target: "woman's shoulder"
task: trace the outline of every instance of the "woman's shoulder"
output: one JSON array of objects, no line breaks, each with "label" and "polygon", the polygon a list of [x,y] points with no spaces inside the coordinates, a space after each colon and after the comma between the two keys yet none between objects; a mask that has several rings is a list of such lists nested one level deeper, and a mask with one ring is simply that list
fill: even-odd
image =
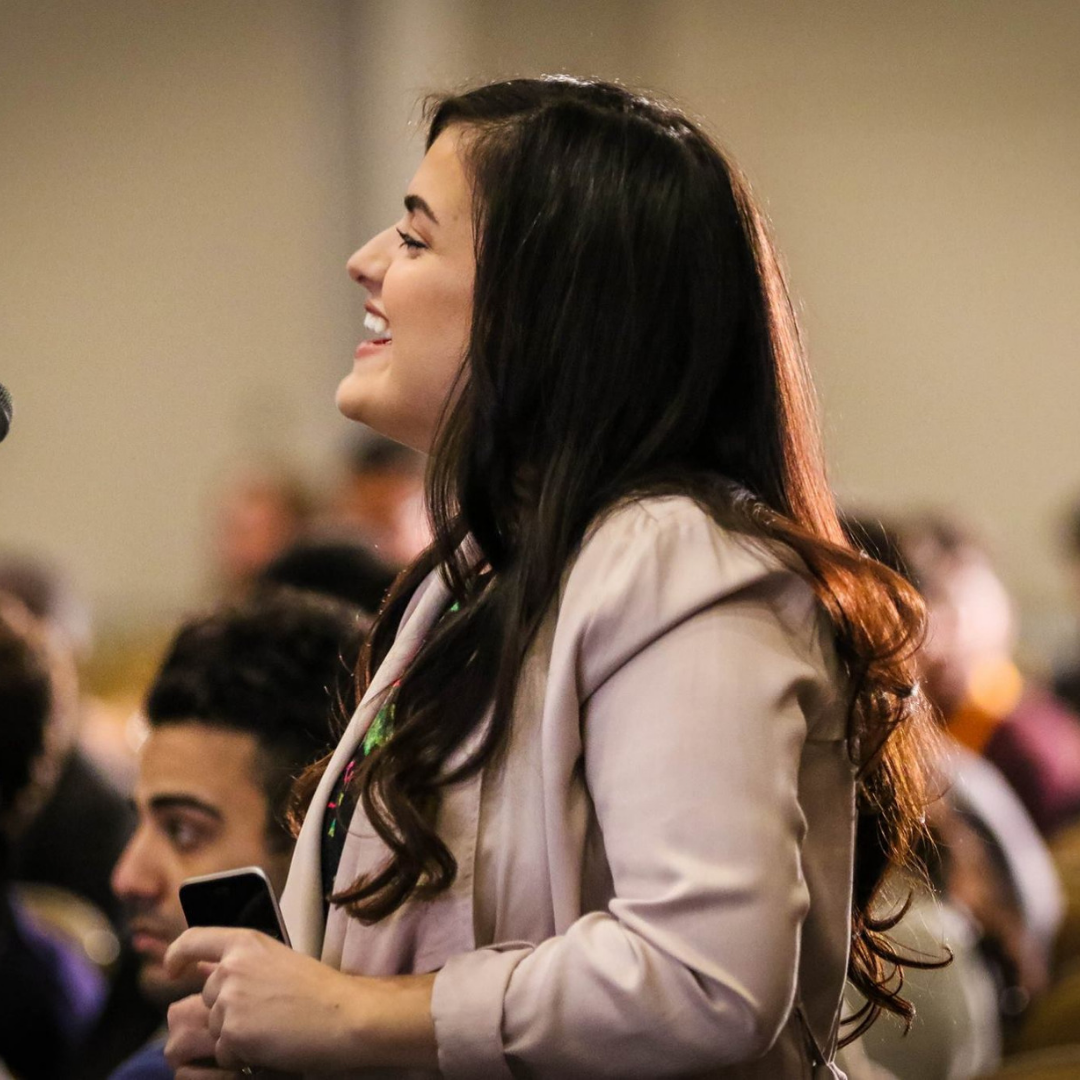
[{"label": "woman's shoulder", "polygon": [[657,495],[621,501],[597,517],[588,528],[571,575],[609,574],[621,565],[627,572],[639,573],[651,565],[663,572],[665,580],[694,575],[704,588],[737,586],[745,580],[788,570],[780,552],[763,538],[721,524],[715,516],[689,495]]},{"label": "woman's shoulder", "polygon": [[594,521],[565,580],[558,615],[560,641],[581,656],[585,690],[600,683],[608,671],[689,618],[722,604],[753,633],[773,633],[764,627],[779,629],[784,639],[801,641],[797,651],[816,651],[822,622],[815,594],[793,559],[785,557],[762,539],[725,527],[689,496],[658,496],[626,501]]}]

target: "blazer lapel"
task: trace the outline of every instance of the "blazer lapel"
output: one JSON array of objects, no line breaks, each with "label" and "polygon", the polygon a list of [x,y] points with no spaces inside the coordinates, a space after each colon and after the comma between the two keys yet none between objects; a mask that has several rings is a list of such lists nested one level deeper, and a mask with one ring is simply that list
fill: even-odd
[{"label": "blazer lapel", "polygon": [[401,675],[447,604],[450,592],[438,571],[433,571],[418,588],[416,597],[399,630],[397,638],[379,668],[332,756],[317,788],[297,840],[280,906],[293,946],[296,950],[317,958],[321,956],[325,929],[324,902],[321,884],[321,841],[324,813],[333,788],[378,711],[384,694]]}]

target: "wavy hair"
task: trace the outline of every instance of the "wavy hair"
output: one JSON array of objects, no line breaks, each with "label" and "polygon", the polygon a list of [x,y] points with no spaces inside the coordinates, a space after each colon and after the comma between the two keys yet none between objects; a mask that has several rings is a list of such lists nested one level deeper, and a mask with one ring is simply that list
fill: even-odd
[{"label": "wavy hair", "polygon": [[[393,692],[394,733],[359,769],[354,781],[364,811],[390,851],[388,863],[331,898],[359,920],[378,922],[410,898],[431,898],[452,884],[457,865],[433,825],[443,789],[490,764],[504,746],[523,657],[591,521],[625,498],[673,491],[690,495],[723,526],[771,541],[811,582],[828,616],[851,685],[850,744],[859,772],[859,801],[884,857],[858,860],[850,977],[869,1002],[859,1033],[883,1008],[909,1018],[912,1008],[898,993],[899,958],[871,909],[885,866],[908,858],[920,829],[924,785],[920,746],[930,724],[911,661],[924,629],[922,602],[904,579],[849,547],[826,478],[812,387],[781,266],[748,186],[700,127],[674,108],[608,83],[559,77],[497,83],[429,102],[428,146],[447,128],[461,129],[464,164],[473,184],[476,266],[471,334],[458,386],[440,423],[428,469],[427,491],[434,536],[432,547],[399,579],[376,623],[367,651],[366,680],[385,656],[414,589],[438,567],[458,604],[432,631]],[[446,763],[477,732],[476,747],[451,770]],[[297,794],[301,801],[319,775],[317,767]]]}]

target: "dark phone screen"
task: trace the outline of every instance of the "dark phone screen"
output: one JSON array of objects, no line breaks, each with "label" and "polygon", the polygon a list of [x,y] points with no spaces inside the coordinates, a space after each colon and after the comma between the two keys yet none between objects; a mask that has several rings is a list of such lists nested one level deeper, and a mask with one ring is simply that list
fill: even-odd
[{"label": "dark phone screen", "polygon": [[264,879],[254,874],[245,874],[214,881],[184,884],[180,890],[181,903],[189,926],[206,926],[239,927],[258,930],[284,943],[285,939],[279,926],[273,900]]}]

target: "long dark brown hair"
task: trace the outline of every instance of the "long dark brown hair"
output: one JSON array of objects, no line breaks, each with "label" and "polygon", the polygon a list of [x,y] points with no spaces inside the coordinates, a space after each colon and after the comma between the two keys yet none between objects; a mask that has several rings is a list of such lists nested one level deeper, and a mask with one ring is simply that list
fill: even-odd
[{"label": "long dark brown hair", "polygon": [[[911,664],[924,627],[921,601],[899,576],[853,550],[844,537],[826,478],[812,389],[783,273],[749,188],[700,127],[672,108],[608,83],[562,78],[508,80],[431,103],[428,146],[448,127],[463,130],[462,150],[474,190],[476,272],[471,335],[458,387],[437,432],[426,481],[434,544],[397,582],[372,632],[363,677],[369,679],[386,654],[415,587],[436,567],[445,576],[457,606],[437,624],[394,689],[393,736],[365,760],[354,781],[363,810],[391,852],[387,864],[331,898],[359,920],[377,922],[410,898],[431,898],[452,884],[457,864],[433,826],[444,788],[488,766],[504,746],[522,660],[591,521],[627,497],[676,492],[691,496],[723,526],[767,540],[809,577],[829,618],[851,684],[850,743],[860,774],[860,806],[884,858],[859,862],[849,977],[868,999],[870,1022],[882,1008],[910,1017],[910,1006],[898,994],[896,957],[871,911],[884,866],[907,857],[920,827],[924,777],[918,747],[929,724]],[[476,732],[480,742],[453,770],[446,763]],[[300,784],[298,799],[310,793],[324,762]]]}]

